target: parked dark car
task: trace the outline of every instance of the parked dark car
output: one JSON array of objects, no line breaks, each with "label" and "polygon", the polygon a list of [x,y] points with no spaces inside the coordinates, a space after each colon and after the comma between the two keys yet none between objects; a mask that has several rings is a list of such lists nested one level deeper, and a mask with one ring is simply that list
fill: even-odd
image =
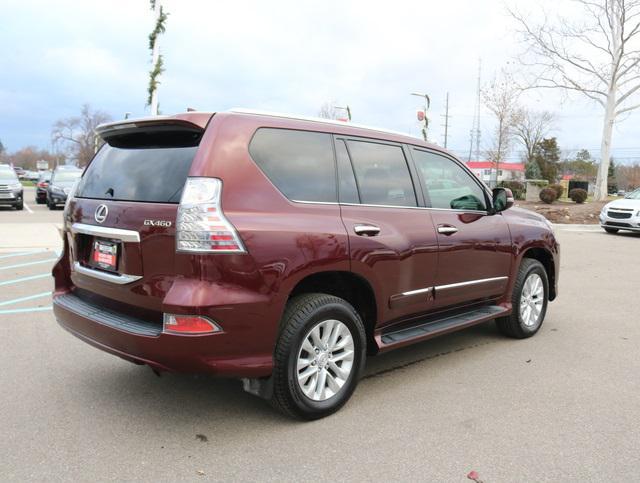
[{"label": "parked dark car", "polygon": [[23,188],[14,169],[9,165],[0,165],[0,205],[5,206],[10,205],[19,210],[23,210]]},{"label": "parked dark car", "polygon": [[36,182],[36,191],[35,200],[37,204],[42,204],[46,203],[47,199],[47,188],[51,179],[52,173],[51,171],[41,171],[38,178]]},{"label": "parked dark car", "polygon": [[51,210],[55,209],[57,205],[65,204],[67,197],[77,180],[81,177],[82,171],[74,166],[58,166],[53,172],[49,184],[46,189],[47,190],[46,201],[49,209]]},{"label": "parked dark car", "polygon": [[520,339],[535,335],[544,320],[548,301],[556,298],[560,249],[549,223],[539,214],[514,208],[511,192],[501,187],[490,191],[465,165],[444,149],[405,135],[343,123],[243,111],[221,113],[191,113],[106,124],[96,129],[105,143],[88,166],[64,212],[64,253],[55,267],[54,313],[60,325],[87,343],[134,363],[149,365],[155,371],[201,372],[242,379],[246,391],[268,399],[286,414],[307,419],[321,418],[339,409],[351,396],[363,371],[367,354],[377,354],[495,319],[502,333]]}]

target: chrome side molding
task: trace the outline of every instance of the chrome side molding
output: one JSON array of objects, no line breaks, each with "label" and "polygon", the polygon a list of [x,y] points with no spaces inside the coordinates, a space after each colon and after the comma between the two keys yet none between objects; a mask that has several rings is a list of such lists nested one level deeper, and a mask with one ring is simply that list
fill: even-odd
[{"label": "chrome side molding", "polygon": [[469,286],[482,284],[494,282],[505,281],[509,279],[506,275],[501,277],[497,277],[482,279],[468,281],[450,284],[437,286],[435,287],[436,293],[440,290],[443,290],[459,288]]}]

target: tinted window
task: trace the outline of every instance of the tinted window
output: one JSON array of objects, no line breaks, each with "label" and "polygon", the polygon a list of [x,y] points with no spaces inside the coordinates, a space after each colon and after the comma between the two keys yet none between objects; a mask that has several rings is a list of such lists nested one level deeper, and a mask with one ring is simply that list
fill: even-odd
[{"label": "tinted window", "polygon": [[365,204],[371,204],[401,206],[417,206],[415,194],[405,157],[401,147],[397,146],[349,140],[348,146],[358,185],[361,202]]},{"label": "tinted window", "polygon": [[339,201],[343,203],[358,203],[360,202],[353,170],[346,147],[344,140],[336,140],[336,153],[338,170],[339,186]]},{"label": "tinted window", "polygon": [[83,171],[79,170],[61,170],[55,172],[53,176],[54,181],[59,182],[70,182],[74,181],[80,177]]},{"label": "tinted window", "polygon": [[262,128],[257,131],[251,142],[250,149],[251,156],[266,175],[283,194],[291,200],[328,202],[336,202],[336,186],[335,165],[333,153],[331,135],[322,133],[280,129]]},{"label": "tinted window", "polygon": [[447,209],[474,210],[486,210],[484,191],[464,169],[454,161],[443,156],[421,150],[413,149],[413,155],[417,168],[421,175],[424,186],[425,192],[430,201],[431,207]]},{"label": "tinted window", "polygon": [[126,201],[161,202],[178,203],[197,147],[147,148],[124,149],[105,145],[90,164],[78,186],[76,196],[84,198],[121,200]]}]

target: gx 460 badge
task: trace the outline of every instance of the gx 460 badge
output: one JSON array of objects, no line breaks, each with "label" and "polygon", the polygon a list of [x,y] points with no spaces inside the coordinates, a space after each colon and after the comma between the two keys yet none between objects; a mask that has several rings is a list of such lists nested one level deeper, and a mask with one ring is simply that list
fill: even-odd
[{"label": "gx 460 badge", "polygon": [[144,221],[144,225],[147,226],[165,227],[169,227],[173,224],[172,223],[171,221],[159,220],[155,220],[145,219]]}]

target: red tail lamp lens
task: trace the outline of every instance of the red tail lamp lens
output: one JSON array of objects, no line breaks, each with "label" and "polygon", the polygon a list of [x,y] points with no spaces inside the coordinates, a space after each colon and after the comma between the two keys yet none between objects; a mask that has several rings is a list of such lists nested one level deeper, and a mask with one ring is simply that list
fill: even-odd
[{"label": "red tail lamp lens", "polygon": [[219,332],[223,330],[214,322],[206,317],[165,314],[164,317],[164,326],[163,331],[169,333],[192,334],[202,334]]}]

